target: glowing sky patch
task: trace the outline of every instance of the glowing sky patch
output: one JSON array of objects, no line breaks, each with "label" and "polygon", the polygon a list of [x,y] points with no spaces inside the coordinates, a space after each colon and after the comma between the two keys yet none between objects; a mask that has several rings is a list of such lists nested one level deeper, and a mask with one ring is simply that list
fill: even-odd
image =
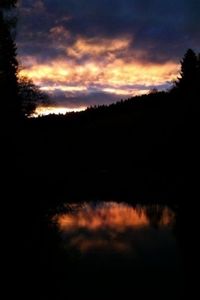
[{"label": "glowing sky patch", "polygon": [[92,61],[86,62],[80,66],[74,62],[57,61],[51,62],[48,64],[37,64],[25,69],[21,71],[21,75],[31,77],[35,82],[43,87],[49,82],[56,86],[55,84],[67,86],[69,90],[71,86],[76,86],[77,89],[80,85],[84,88],[91,85],[98,84],[104,86],[109,84],[114,86],[114,84],[120,85],[135,84],[146,85],[146,86],[163,84],[174,79],[178,72],[179,66],[174,63],[168,63],[161,65],[156,65],[150,64],[144,65],[137,62],[125,62],[121,59],[113,59],[113,62],[104,62]]},{"label": "glowing sky patch", "polygon": [[30,117],[46,116],[52,114],[56,114],[56,115],[69,113],[72,112],[78,112],[86,110],[86,107],[70,108],[64,107],[44,106],[38,106],[35,111],[33,115]]},{"label": "glowing sky patch", "polygon": [[[128,61],[117,57],[113,47],[116,47],[116,53],[121,46],[126,51],[126,44],[125,40],[111,40],[109,47],[106,40],[105,46],[101,40],[99,45],[97,40],[95,45],[93,42],[92,45],[85,44],[81,38],[80,41],[76,41],[74,50],[71,49],[72,55],[87,56],[87,59],[80,64],[72,57],[67,60],[69,61],[57,59],[48,63],[41,63],[34,61],[34,64],[31,64],[29,59],[29,65],[21,71],[21,75],[32,78],[34,82],[40,86],[42,90],[52,94],[57,91],[62,91],[65,95],[66,98],[72,95],[76,96],[78,93],[89,94],[94,90],[116,95],[116,96],[123,97],[131,96],[148,92],[153,86],[160,86],[172,82],[177,76],[179,68],[178,64],[172,62],[168,62],[164,64],[143,63],[135,59]],[[77,54],[77,43],[79,46],[79,54]],[[107,47],[112,50],[104,52]]]}]

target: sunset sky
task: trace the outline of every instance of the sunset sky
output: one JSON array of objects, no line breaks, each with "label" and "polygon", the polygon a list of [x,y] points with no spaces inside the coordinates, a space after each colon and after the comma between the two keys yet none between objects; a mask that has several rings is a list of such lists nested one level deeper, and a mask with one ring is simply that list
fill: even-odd
[{"label": "sunset sky", "polygon": [[81,108],[96,104],[108,104],[138,94],[146,93],[151,89],[155,87],[161,90],[168,88],[172,80],[176,78],[179,68],[179,62],[187,49],[192,48],[196,51],[200,51],[200,40],[199,36],[200,28],[200,0],[194,0],[72,0],[21,0],[19,7],[19,16],[17,40],[19,59],[22,66],[21,74],[28,76],[45,91],[50,93],[56,105],[69,108]]}]

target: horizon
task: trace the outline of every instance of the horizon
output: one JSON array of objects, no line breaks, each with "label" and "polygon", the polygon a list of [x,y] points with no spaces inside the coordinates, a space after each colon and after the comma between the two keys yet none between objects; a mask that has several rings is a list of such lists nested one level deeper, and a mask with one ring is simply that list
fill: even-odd
[{"label": "horizon", "polygon": [[88,108],[86,107],[76,107],[72,108],[66,107],[56,106],[52,104],[53,105],[44,106],[40,106],[36,107],[35,111],[29,116],[32,118],[36,118],[42,116],[53,115],[51,114],[58,115],[64,115],[68,113],[75,112],[79,112],[84,111]]},{"label": "horizon", "polygon": [[[75,112],[80,112],[85,111],[89,108],[92,107],[105,105],[108,106],[114,104],[115,104],[121,101],[125,101],[131,98],[133,98],[139,96],[147,95],[152,91],[144,92],[142,91],[135,95],[130,95],[130,98],[119,99],[115,101],[110,103],[89,105],[90,106],[74,106],[70,107],[66,106],[62,106],[58,104],[57,104],[51,99],[49,104],[39,105],[37,106],[35,110],[30,116],[30,118],[35,118],[43,116],[52,115],[52,114],[57,115],[64,115],[68,113]],[[163,92],[161,91],[156,91],[159,92]],[[41,90],[43,90],[42,87]]]}]

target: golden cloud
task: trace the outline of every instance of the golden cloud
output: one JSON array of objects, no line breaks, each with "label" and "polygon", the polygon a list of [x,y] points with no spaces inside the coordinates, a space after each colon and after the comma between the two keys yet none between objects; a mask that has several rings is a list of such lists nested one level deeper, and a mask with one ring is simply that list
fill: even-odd
[{"label": "golden cloud", "polygon": [[95,38],[87,39],[79,38],[72,47],[71,47],[67,49],[67,53],[71,56],[79,57],[83,55],[93,55],[91,56],[98,55],[107,54],[111,52],[115,52],[120,51],[127,49],[131,41],[131,40],[127,38],[119,39],[100,39]]},{"label": "golden cloud", "polygon": [[[40,85],[45,90],[51,91],[55,89],[59,89],[63,91],[67,91],[84,90],[91,84],[101,85],[102,87],[107,85],[111,86],[110,90],[107,89],[107,92],[115,92],[115,90],[119,92],[119,87],[131,84],[132,85],[143,85],[148,86],[155,85],[160,85],[173,80],[178,72],[178,66],[174,63],[167,63],[163,65],[143,65],[139,63],[134,63],[130,64],[126,63],[121,60],[116,60],[113,62],[103,67],[96,62],[87,62],[81,66],[75,64],[71,64],[65,61],[55,61],[49,64],[38,64],[21,71],[19,75],[30,77],[35,83]],[[47,88],[46,82],[51,82],[53,85]],[[126,94],[126,90],[121,90],[120,94]]]},{"label": "golden cloud", "polygon": [[[178,64],[170,61],[163,64],[159,64],[142,62],[140,53],[136,51],[131,59],[129,54],[129,60],[123,59],[124,56],[119,57],[117,54],[127,53],[131,40],[129,38],[115,39],[84,39],[80,36],[73,45],[66,50],[67,54],[66,59],[62,58],[57,58],[47,63],[38,63],[29,57],[27,60],[27,66],[19,73],[23,76],[30,77],[36,84],[40,85],[43,90],[51,92],[58,89],[65,92],[75,92],[86,91],[92,85],[98,86],[101,91],[118,95],[132,95],[144,93],[146,89],[134,89],[133,86],[142,86],[144,87],[161,85],[172,81],[177,76],[179,68]],[[51,34],[56,36],[63,35],[67,38],[68,34],[62,26],[58,26],[51,29]],[[79,60],[85,56],[89,57],[80,64]],[[129,85],[133,87],[128,88]]]}]

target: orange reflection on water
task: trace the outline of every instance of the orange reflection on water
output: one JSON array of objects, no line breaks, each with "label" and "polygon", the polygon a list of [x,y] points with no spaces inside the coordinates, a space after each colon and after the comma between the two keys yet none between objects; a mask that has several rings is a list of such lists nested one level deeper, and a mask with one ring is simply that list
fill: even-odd
[{"label": "orange reflection on water", "polygon": [[106,202],[92,203],[77,204],[70,204],[66,206],[66,212],[57,215],[52,219],[57,225],[60,231],[67,240],[66,247],[74,248],[84,253],[95,250],[105,250],[123,253],[133,251],[135,242],[141,239],[141,234],[148,231],[151,227],[164,227],[172,223],[174,215],[168,208],[157,206],[158,205],[141,207],[141,206],[134,207],[126,203]]},{"label": "orange reflection on water", "polygon": [[79,206],[75,207],[76,213],[70,212],[57,216],[57,222],[60,230],[64,231],[68,230],[87,229],[92,231],[102,229],[113,229],[116,231],[123,231],[130,227],[144,226],[149,223],[147,217],[143,211],[139,212],[132,207],[127,204],[121,203],[108,202],[95,206],[93,206],[87,203],[83,204],[80,209]]},{"label": "orange reflection on water", "polygon": [[83,253],[86,253],[92,250],[103,250],[107,249],[108,250],[113,250],[111,251],[122,253],[131,251],[131,249],[130,244],[126,241],[122,240],[118,240],[115,236],[109,238],[101,237],[94,238],[88,237],[83,234],[81,234],[76,237],[72,237],[70,241],[70,247],[76,248],[77,249]]}]

